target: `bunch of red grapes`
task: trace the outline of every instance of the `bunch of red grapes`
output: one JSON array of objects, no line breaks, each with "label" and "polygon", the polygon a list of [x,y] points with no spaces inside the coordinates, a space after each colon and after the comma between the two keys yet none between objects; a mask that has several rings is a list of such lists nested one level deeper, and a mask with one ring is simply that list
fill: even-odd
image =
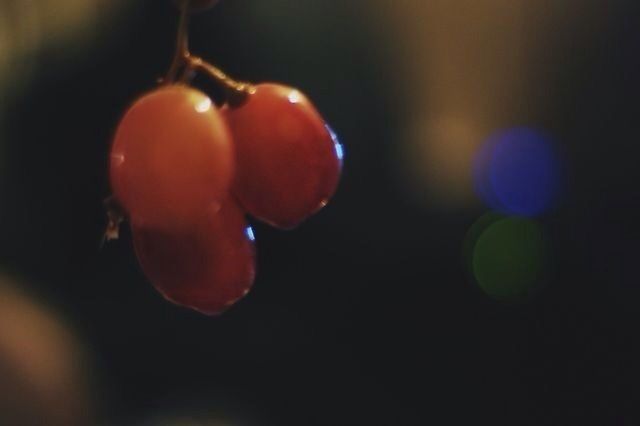
[{"label": "bunch of red grapes", "polygon": [[[254,234],[246,219],[247,215],[281,229],[291,229],[325,206],[336,190],[342,166],[342,147],[331,130],[306,96],[299,91],[279,84],[237,84],[211,65],[193,57],[185,50],[179,56],[187,71],[205,70],[228,91],[226,102],[220,108],[204,93],[188,85],[184,78],[177,82],[170,78],[159,87],[136,100],[119,123],[111,149],[110,164],[110,179],[115,199],[130,223],[137,257],[146,276],[168,300],[210,315],[222,313],[249,292],[255,277]],[[213,5],[217,1],[194,1],[191,7],[198,9]]]}]

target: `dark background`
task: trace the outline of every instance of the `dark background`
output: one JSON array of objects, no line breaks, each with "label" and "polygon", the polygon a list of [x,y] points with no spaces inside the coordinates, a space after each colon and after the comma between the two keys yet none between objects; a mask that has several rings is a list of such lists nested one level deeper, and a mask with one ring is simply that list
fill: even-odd
[{"label": "dark background", "polygon": [[[5,105],[0,220],[0,258],[6,270],[64,314],[90,354],[98,424],[161,424],[164,416],[229,418],[229,424],[282,425],[611,425],[640,425],[640,333],[640,247],[640,169],[637,164],[640,15],[633,1],[602,2],[608,25],[557,63],[545,64],[554,71],[543,90],[550,95],[537,123],[553,132],[564,155],[567,172],[564,193],[556,209],[537,220],[547,229],[553,252],[553,270],[543,291],[526,304],[508,305],[490,299],[477,288],[464,266],[460,250],[468,229],[488,209],[479,204],[456,210],[419,202],[408,195],[396,169],[396,144],[411,105],[395,83],[394,42],[362,13],[366,1],[278,1],[279,10],[246,6],[261,0],[227,1],[192,21],[192,49],[243,80],[286,82],[307,92],[340,136],[347,153],[340,190],[328,207],[294,232],[279,232],[256,222],[259,276],[249,296],[220,318],[209,318],[166,303],[146,281],[136,262],[127,228],[119,241],[99,247],[105,220],[101,200],[108,195],[107,162],[110,139],[123,110],[136,96],[151,88],[170,64],[177,13],[168,1],[150,0],[135,6],[108,31],[110,42],[62,61],[56,48],[42,51],[31,82]],[[212,84],[198,78],[195,85],[215,94]],[[314,25],[287,19],[297,15],[313,19]]]}]

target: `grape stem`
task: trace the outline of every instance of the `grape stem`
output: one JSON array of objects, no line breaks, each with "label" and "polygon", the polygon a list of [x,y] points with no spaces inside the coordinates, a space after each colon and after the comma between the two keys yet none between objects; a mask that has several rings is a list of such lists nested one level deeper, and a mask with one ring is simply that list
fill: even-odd
[{"label": "grape stem", "polygon": [[249,83],[236,81],[230,77],[220,69],[200,57],[192,56],[189,49],[188,39],[189,19],[189,6],[190,0],[183,0],[181,8],[177,34],[176,48],[173,60],[167,73],[163,81],[164,84],[172,84],[177,80],[180,69],[184,68],[181,81],[187,80],[189,74],[193,71],[199,71],[207,75],[224,89],[228,104],[233,107],[239,106],[246,101],[249,95],[255,92],[255,87]]},{"label": "grape stem", "polygon": [[247,100],[247,97],[255,92],[255,87],[249,83],[237,81],[231,78],[220,69],[199,57],[189,55],[185,58],[187,69],[192,69],[200,71],[212,78],[216,82],[224,89],[229,105],[233,107],[239,106]]},{"label": "grape stem", "polygon": [[190,0],[183,0],[180,10],[180,15],[177,34],[176,48],[173,60],[164,80],[168,84],[173,83],[176,79],[179,69],[183,64],[185,58],[189,56],[188,38],[189,16],[189,4]]}]

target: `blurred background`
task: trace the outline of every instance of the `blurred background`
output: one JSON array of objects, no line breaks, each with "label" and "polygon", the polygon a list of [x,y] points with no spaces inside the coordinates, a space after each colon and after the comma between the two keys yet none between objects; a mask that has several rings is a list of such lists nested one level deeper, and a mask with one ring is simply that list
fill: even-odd
[{"label": "blurred background", "polygon": [[[637,104],[640,93],[640,4],[630,0],[228,0],[191,21],[192,49],[242,80],[286,82],[307,92],[339,135],[347,153],[340,191],[328,207],[297,230],[284,233],[257,223],[258,279],[250,295],[222,317],[212,319],[172,305],[160,297],[140,272],[126,228],[120,240],[100,247],[105,223],[102,201],[108,194],[107,156],[113,131],[126,106],[165,73],[173,52],[177,14],[169,0],[0,0],[0,425],[472,425],[640,425],[640,181]],[[193,84],[214,94],[211,82],[198,78]]]}]

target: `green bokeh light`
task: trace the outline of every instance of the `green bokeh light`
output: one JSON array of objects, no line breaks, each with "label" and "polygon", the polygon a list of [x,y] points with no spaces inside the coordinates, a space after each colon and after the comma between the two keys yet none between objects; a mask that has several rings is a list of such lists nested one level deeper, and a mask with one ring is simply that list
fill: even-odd
[{"label": "green bokeh light", "polygon": [[515,303],[525,301],[537,291],[544,278],[547,262],[547,246],[542,229],[535,222],[522,218],[506,218],[490,223],[478,238],[473,249],[473,253],[471,265],[474,277],[482,290],[491,297],[504,302]]},{"label": "green bokeh light", "polygon": [[467,233],[463,242],[462,252],[465,266],[473,275],[473,261],[474,251],[477,241],[487,228],[496,222],[505,219],[505,215],[495,212],[488,212],[479,218],[472,226]]}]

